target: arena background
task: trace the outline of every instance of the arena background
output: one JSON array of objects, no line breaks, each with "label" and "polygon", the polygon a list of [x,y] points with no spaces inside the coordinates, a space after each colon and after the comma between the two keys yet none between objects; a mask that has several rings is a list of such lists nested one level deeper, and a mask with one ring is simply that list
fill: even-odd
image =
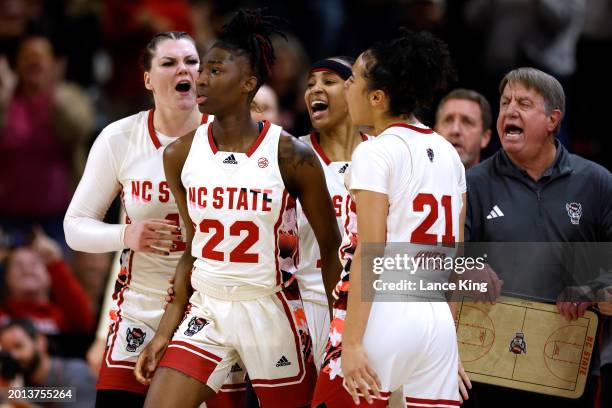
[{"label": "arena background", "polygon": [[[497,86],[504,73],[517,66],[534,66],[556,76],[565,85],[567,108],[560,138],[569,150],[610,168],[612,164],[610,127],[608,114],[612,92],[612,60],[605,56],[612,54],[612,2],[605,0],[370,0],[249,1],[231,0],[116,0],[98,1],[76,0],[0,0],[0,98],[9,79],[42,81],[50,84],[55,103],[62,105],[62,118],[52,118],[60,124],[72,121],[80,126],[57,126],[48,147],[42,149],[34,139],[31,149],[11,150],[11,137],[0,120],[0,179],[18,181],[20,196],[29,197],[27,202],[14,202],[14,191],[0,191],[0,201],[12,202],[12,206],[0,205],[0,260],[5,259],[13,246],[34,241],[40,232],[35,226],[41,225],[48,236],[59,242],[64,258],[90,301],[92,318],[98,314],[112,255],[74,253],[66,248],[61,227],[62,210],[49,214],[49,201],[57,200],[66,207],[83,168],[87,152],[99,132],[112,121],[151,107],[151,99],[143,85],[140,59],[143,48],[155,32],[173,30],[187,31],[194,37],[201,52],[211,45],[222,26],[238,7],[266,6],[269,13],[283,17],[288,22],[283,28],[289,35],[289,41],[276,41],[277,62],[269,83],[279,96],[281,110],[281,125],[294,135],[304,135],[311,129],[302,95],[310,62],[333,55],[356,56],[374,41],[389,39],[400,26],[430,31],[449,43],[459,77],[453,87],[472,88],[484,94],[490,101],[496,118],[498,101]],[[94,326],[89,322],[80,330],[51,334],[52,353],[83,358],[94,336]],[[49,37],[56,56],[50,65],[35,55],[17,76],[15,58],[22,39],[28,34],[39,34]],[[51,191],[52,198],[43,194],[36,172],[46,172],[45,162],[63,165],[70,170],[67,194]],[[494,130],[494,136],[483,156],[489,156],[500,147]],[[432,126],[433,110],[418,113],[422,121]],[[59,149],[56,157],[49,157],[55,143],[70,145],[69,151]],[[112,222],[118,219],[118,207],[116,203],[106,218]],[[27,122],[35,125],[37,118],[23,118]],[[2,291],[6,297],[7,288],[3,283]],[[40,104],[49,109],[49,101]],[[52,108],[50,115],[60,114]]]}]

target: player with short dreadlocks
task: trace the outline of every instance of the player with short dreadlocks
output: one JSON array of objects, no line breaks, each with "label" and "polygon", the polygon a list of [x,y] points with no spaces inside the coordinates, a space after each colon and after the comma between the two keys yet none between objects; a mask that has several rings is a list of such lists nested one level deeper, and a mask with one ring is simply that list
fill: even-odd
[{"label": "player with short dreadlocks", "polygon": [[[204,56],[198,81],[198,103],[201,110],[216,115],[213,124],[200,127],[167,148],[164,154],[165,173],[185,224],[188,248],[178,265],[175,277],[175,300],[169,305],[154,339],[142,353],[136,371],[142,381],[149,383],[158,361],[160,366],[152,381],[145,407],[195,407],[219,391],[238,360],[242,361],[263,408],[308,406],[314,389],[315,369],[310,355],[311,343],[297,285],[291,274],[295,269],[292,260],[279,257],[279,234],[296,229],[295,200],[299,200],[317,239],[321,253],[322,271],[329,296],[341,269],[336,253],[340,239],[333,208],[319,161],[313,151],[277,126],[266,121],[254,122],[250,115],[250,105],[256,91],[269,75],[275,57],[269,37],[277,32],[274,19],[259,12],[240,10],[225,28],[219,40]],[[176,330],[189,300],[188,315]],[[189,289],[192,285],[195,291],[189,299]]]}]

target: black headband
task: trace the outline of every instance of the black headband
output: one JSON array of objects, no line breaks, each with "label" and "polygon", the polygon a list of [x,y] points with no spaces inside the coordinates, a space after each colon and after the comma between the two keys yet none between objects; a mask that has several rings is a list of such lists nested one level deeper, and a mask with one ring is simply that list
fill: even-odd
[{"label": "black headband", "polygon": [[332,59],[324,59],[316,62],[311,68],[310,73],[314,72],[323,71],[328,71],[340,76],[343,80],[347,80],[352,74],[351,68],[343,64]]}]

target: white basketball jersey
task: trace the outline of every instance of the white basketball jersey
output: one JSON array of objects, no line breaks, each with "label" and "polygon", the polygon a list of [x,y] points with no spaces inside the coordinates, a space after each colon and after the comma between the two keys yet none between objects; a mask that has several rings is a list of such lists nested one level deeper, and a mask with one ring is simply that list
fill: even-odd
[{"label": "white basketball jersey", "polygon": [[[296,277],[300,285],[301,294],[303,299],[322,302],[327,306],[327,300],[322,279],[321,268],[320,251],[313,231],[298,201],[297,212],[299,245],[298,243],[299,254],[298,271]],[[318,142],[318,136],[315,132],[298,138],[303,142],[311,147],[316,153],[321,163],[324,173],[328,190],[331,198],[340,232],[343,236],[346,232],[343,220],[349,209],[349,194],[344,182],[345,174],[349,169],[350,161],[330,161]],[[367,140],[367,136],[362,135],[362,140]]]},{"label": "white basketball jersey", "polygon": [[249,150],[245,153],[218,151],[212,133],[212,126],[201,126],[195,134],[190,151],[182,171],[182,181],[188,193],[188,210],[195,227],[195,234],[192,243],[192,253],[195,259],[192,283],[197,290],[197,281],[223,286],[253,285],[272,289],[283,282],[282,270],[288,269],[280,257],[279,236],[281,231],[296,230],[295,203],[285,188],[278,162],[278,146],[282,128],[265,121],[259,136]]},{"label": "white basketball jersey", "polygon": [[[127,217],[127,223],[133,223],[154,218],[180,222],[177,206],[166,181],[163,166],[163,149],[176,139],[156,132],[153,126],[153,111],[144,111],[115,123],[116,131],[111,137],[128,138],[125,156],[118,170],[118,179],[122,187],[120,194]],[[166,293],[169,278],[173,276],[177,262],[185,248],[185,242],[175,241],[176,249],[172,250],[169,256],[165,256],[142,252],[130,251],[122,269],[120,279],[134,288],[162,295]],[[206,123],[213,118],[203,114],[202,122]]]},{"label": "white basketball jersey", "polygon": [[[426,127],[403,124],[395,124],[383,131],[378,137],[366,144],[359,146],[353,158],[355,162],[352,171],[351,190],[359,189],[370,190],[386,193],[389,198],[389,213],[387,219],[387,242],[408,242],[424,244],[453,243],[459,239],[459,224],[462,205],[462,193],[466,192],[464,168],[453,146],[442,137]],[[384,163],[383,167],[388,171],[386,180],[375,179],[372,163]]]}]

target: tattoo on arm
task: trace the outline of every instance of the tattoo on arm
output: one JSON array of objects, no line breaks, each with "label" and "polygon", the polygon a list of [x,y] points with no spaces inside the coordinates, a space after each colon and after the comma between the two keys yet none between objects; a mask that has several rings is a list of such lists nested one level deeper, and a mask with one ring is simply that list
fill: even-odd
[{"label": "tattoo on arm", "polygon": [[315,167],[317,158],[310,148],[291,136],[281,138],[279,145],[278,159],[280,167],[291,167],[294,171],[303,166]]}]

